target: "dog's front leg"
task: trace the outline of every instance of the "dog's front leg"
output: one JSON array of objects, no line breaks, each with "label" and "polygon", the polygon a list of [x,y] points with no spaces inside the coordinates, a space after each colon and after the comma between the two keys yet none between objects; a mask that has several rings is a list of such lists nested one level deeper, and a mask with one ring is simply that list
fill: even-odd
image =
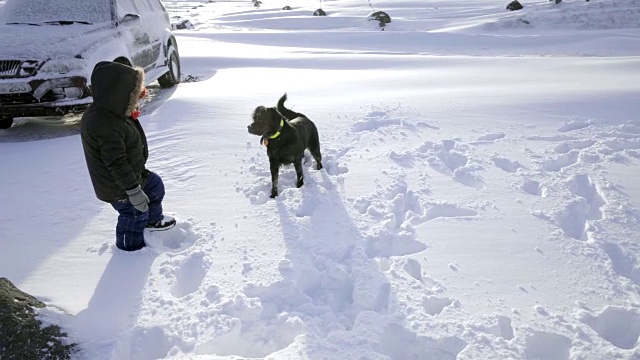
[{"label": "dog's front leg", "polygon": [[302,159],[297,160],[299,161],[294,162],[294,166],[296,173],[297,177],[297,181],[296,185],[298,189],[299,188],[303,185],[303,178],[302,163]]},{"label": "dog's front leg", "polygon": [[270,169],[272,180],[271,198],[275,198],[278,194],[278,189],[279,169],[279,165],[278,163],[274,161],[270,161]]}]

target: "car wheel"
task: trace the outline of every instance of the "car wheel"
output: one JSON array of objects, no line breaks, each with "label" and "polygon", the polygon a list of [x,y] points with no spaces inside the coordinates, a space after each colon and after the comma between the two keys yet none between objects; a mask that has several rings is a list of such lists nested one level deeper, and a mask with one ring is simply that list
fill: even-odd
[{"label": "car wheel", "polygon": [[0,129],[7,129],[11,127],[13,123],[13,119],[14,120],[12,116],[8,116],[0,115]]},{"label": "car wheel", "polygon": [[167,52],[168,56],[168,63],[169,71],[163,75],[159,79],[158,77],[158,82],[162,88],[169,88],[175,85],[180,83],[180,62],[178,53],[176,49],[173,45],[170,45]]}]

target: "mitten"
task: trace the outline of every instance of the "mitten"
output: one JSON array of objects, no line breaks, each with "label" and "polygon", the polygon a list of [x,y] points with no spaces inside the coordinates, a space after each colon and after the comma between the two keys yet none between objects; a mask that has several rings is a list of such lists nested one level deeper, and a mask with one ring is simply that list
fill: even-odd
[{"label": "mitten", "polygon": [[127,194],[131,203],[138,211],[143,212],[148,211],[148,206],[149,200],[147,196],[143,191],[139,185],[132,189],[126,190],[126,194]]}]

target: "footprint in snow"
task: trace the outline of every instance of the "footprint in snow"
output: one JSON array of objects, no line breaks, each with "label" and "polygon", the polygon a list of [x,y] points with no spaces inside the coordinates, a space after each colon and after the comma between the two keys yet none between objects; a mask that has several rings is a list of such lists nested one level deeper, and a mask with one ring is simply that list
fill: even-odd
[{"label": "footprint in snow", "polygon": [[543,185],[539,182],[534,180],[524,180],[523,184],[521,186],[521,190],[529,194],[534,196],[547,197],[548,195],[548,191],[547,187]]},{"label": "footprint in snow", "polygon": [[[210,260],[206,256],[204,252],[200,251],[195,253],[190,254],[183,259],[177,260],[172,260],[163,264],[162,268],[170,267],[174,267],[173,274],[175,282],[173,284],[170,289],[171,294],[176,298],[181,298],[193,293],[200,289],[210,264]],[[176,264],[169,265],[174,262]]]},{"label": "footprint in snow", "polygon": [[576,150],[571,151],[554,158],[550,158],[546,159],[541,162],[540,166],[544,171],[551,172],[557,172],[578,162],[580,152]]},{"label": "footprint in snow", "polygon": [[214,230],[196,225],[196,222],[191,218],[182,221],[178,216],[176,225],[170,229],[162,231],[151,231],[145,230],[145,240],[146,246],[154,251],[162,252],[177,253],[184,251],[197,243],[214,244]]},{"label": "footprint in snow", "polygon": [[499,133],[488,133],[484,135],[480,136],[474,141],[470,142],[470,143],[475,145],[478,144],[489,144],[494,143],[498,140],[503,139],[507,136],[503,133],[501,132]]},{"label": "footprint in snow", "polygon": [[590,210],[590,206],[584,198],[576,198],[571,201],[558,210],[547,212],[538,211],[533,213],[534,216],[547,221],[559,227],[563,232],[565,236],[582,241],[587,240],[588,221]]},{"label": "footprint in snow", "polygon": [[589,121],[573,121],[566,124],[565,124],[558,129],[558,131],[563,133],[582,129],[589,127],[592,123]]},{"label": "footprint in snow", "polygon": [[483,169],[481,165],[461,152],[468,150],[469,146],[465,144],[459,144],[454,140],[442,140],[440,144],[430,142],[426,142],[417,149],[415,153],[418,157],[425,158],[432,169],[445,175],[450,176],[455,180],[467,186],[478,188],[484,188],[484,182],[478,172]]},{"label": "footprint in snow", "polygon": [[554,151],[557,153],[566,154],[573,150],[581,150],[586,149],[596,144],[596,141],[588,139],[589,140],[577,140],[561,142],[561,143],[555,146]]},{"label": "footprint in snow", "polygon": [[487,329],[488,332],[494,335],[502,338],[508,341],[512,340],[515,336],[511,318],[504,316],[497,316],[497,323]]},{"label": "footprint in snow", "polygon": [[477,216],[477,212],[473,210],[461,207],[455,204],[443,202],[444,203],[431,203],[432,206],[427,210],[425,214],[424,221],[430,221],[437,218],[446,218],[469,217]]},{"label": "footprint in snow", "polygon": [[162,327],[156,326],[152,326],[148,327],[144,325],[136,325],[132,331],[131,338],[136,340],[131,345],[131,358],[138,359],[161,359],[167,357],[175,341],[178,340],[175,336],[168,335]]},{"label": "footprint in snow", "polygon": [[454,300],[447,298],[443,298],[432,296],[427,296],[423,298],[423,306],[426,313],[432,316],[435,316],[439,314],[446,308],[454,304]]},{"label": "footprint in snow", "polygon": [[525,341],[525,355],[526,359],[564,360],[568,360],[569,358],[572,340],[565,336],[557,334],[544,332],[537,332],[532,335],[528,336]]},{"label": "footprint in snow", "polygon": [[413,168],[415,164],[415,155],[411,152],[399,152],[391,151],[388,156],[393,161],[400,166],[406,168]]},{"label": "footprint in snow", "polygon": [[467,345],[465,341],[457,336],[433,338],[427,336],[419,335],[396,323],[390,323],[385,327],[380,339],[378,346],[378,351],[392,359],[422,359],[453,360],[457,359],[458,355]]},{"label": "footprint in snow", "polygon": [[410,276],[419,281],[422,282],[423,278],[421,265],[417,260],[413,259],[407,259],[403,268]]},{"label": "footprint in snow", "polygon": [[601,208],[606,202],[602,193],[596,183],[595,184],[587,174],[580,174],[574,176],[569,182],[569,186],[572,193],[577,196],[584,198],[589,205],[588,220],[598,220],[602,219],[603,215]]},{"label": "footprint in snow", "polygon": [[582,321],[587,324],[603,338],[613,345],[621,349],[635,349],[640,334],[640,313],[637,309],[620,307],[608,306],[603,309],[601,313],[597,315],[586,313],[582,316]]},{"label": "footprint in snow", "polygon": [[492,158],[493,163],[499,168],[507,172],[514,173],[518,171],[518,169],[523,168],[523,166],[516,160],[511,160],[505,157],[498,155],[493,155]]},{"label": "footprint in snow", "polygon": [[635,255],[632,254],[626,251],[617,244],[610,242],[601,242],[600,245],[606,253],[610,260],[613,271],[618,274],[630,280],[636,285],[640,285],[640,267],[637,262]]},{"label": "footprint in snow", "polygon": [[326,148],[323,152],[323,165],[325,172],[329,175],[336,176],[348,173],[349,170],[341,161],[342,158],[349,153],[352,147],[338,148],[340,149]]},{"label": "footprint in snow", "polygon": [[[599,220],[603,218],[601,207],[606,204],[604,197],[597,186],[588,175],[578,174],[571,178],[567,184],[572,194],[577,197],[570,201],[560,209],[549,213],[539,212],[534,213],[534,215],[550,222],[561,228],[564,234],[569,237],[579,240],[587,240],[589,233],[593,231],[593,227],[590,221]],[[530,185],[529,191],[534,192],[533,185]]]}]

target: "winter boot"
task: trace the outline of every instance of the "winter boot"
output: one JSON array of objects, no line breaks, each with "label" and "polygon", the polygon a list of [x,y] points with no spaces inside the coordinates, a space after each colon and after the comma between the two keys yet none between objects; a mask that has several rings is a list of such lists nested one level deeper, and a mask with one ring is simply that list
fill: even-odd
[{"label": "winter boot", "polygon": [[176,225],[176,221],[173,217],[165,215],[163,215],[163,218],[154,224],[147,224],[145,227],[151,231],[162,231],[167,230],[175,226]]}]

